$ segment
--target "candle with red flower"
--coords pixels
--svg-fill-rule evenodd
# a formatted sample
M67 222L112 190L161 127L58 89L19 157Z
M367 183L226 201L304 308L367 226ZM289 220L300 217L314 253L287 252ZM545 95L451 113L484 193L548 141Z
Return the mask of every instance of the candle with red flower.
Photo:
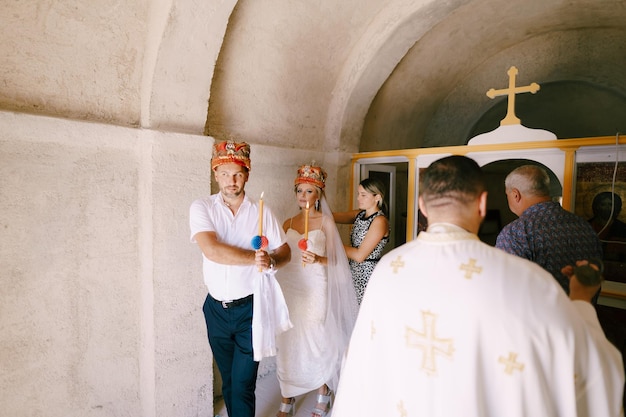
M308 232L309 210L309 202L307 201L305 210L304 214L305 216L304 237L298 243L298 247L303 251L307 250L308 246L307 242L308 238ZM305 266L305 264L303 261L302 265Z

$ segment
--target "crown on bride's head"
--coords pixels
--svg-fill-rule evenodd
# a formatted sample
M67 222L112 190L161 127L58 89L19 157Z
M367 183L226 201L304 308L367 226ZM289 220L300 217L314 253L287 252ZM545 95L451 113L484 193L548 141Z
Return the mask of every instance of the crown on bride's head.
M294 184L296 185L304 183L311 184L323 190L325 186L325 182L327 175L323 168L319 166L315 166L315 161L311 162L313 163L300 166L297 171L297 175Z

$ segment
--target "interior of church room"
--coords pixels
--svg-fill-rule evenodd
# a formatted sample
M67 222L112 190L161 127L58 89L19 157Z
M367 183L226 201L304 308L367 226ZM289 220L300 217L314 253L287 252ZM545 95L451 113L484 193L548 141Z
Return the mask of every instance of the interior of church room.
M5 415L63 417L73 416L212 417L219 394L201 312L205 294L200 253L189 237L189 203L216 190L209 164L214 141L231 138L251 143L252 170L246 192L254 199L261 195L280 220L294 215L293 176L300 164L315 161L328 171L326 195L333 210L354 209L356 185L365 174L387 176L392 193L394 247L415 238L421 227L416 202L418 171L437 155L459 153L475 156L490 176L490 213L480 234L490 244L501 227L515 218L506 207L502 179L514 166L525 160L547 167L556 185L555 196L568 209L590 219L593 195L612 189L626 202L626 76L626 6L623 0L459 0L447 1L355 0L303 2L273 0L141 1L61 2L46 0L35 2L7 1L0 5L0 166L1 258L4 288L0 297L0 407ZM624 353L625 341L626 293L620 284L625 264L619 259L600 314L613 341ZM513 134L473 145L470 140L503 128ZM535 82L539 89L487 96L488 90L526 89ZM512 113L520 122L500 125ZM260 370L264 376L272 373L271 361ZM626 208L618 216L626 222Z

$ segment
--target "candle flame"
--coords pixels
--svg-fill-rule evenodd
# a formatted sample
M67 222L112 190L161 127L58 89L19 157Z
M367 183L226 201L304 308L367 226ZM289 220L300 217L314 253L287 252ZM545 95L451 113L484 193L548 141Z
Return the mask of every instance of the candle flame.
M260 198L262 201L264 194L264 190L261 194Z

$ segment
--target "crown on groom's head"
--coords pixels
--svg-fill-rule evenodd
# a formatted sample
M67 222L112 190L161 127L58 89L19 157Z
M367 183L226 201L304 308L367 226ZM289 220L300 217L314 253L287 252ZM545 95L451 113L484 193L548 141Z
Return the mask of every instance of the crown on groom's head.
M214 144L213 151L212 160L211 162L212 170L214 170L220 165L228 163L235 163L244 167L249 171L251 166L250 155L250 145L244 142L238 143L230 140L229 140Z

